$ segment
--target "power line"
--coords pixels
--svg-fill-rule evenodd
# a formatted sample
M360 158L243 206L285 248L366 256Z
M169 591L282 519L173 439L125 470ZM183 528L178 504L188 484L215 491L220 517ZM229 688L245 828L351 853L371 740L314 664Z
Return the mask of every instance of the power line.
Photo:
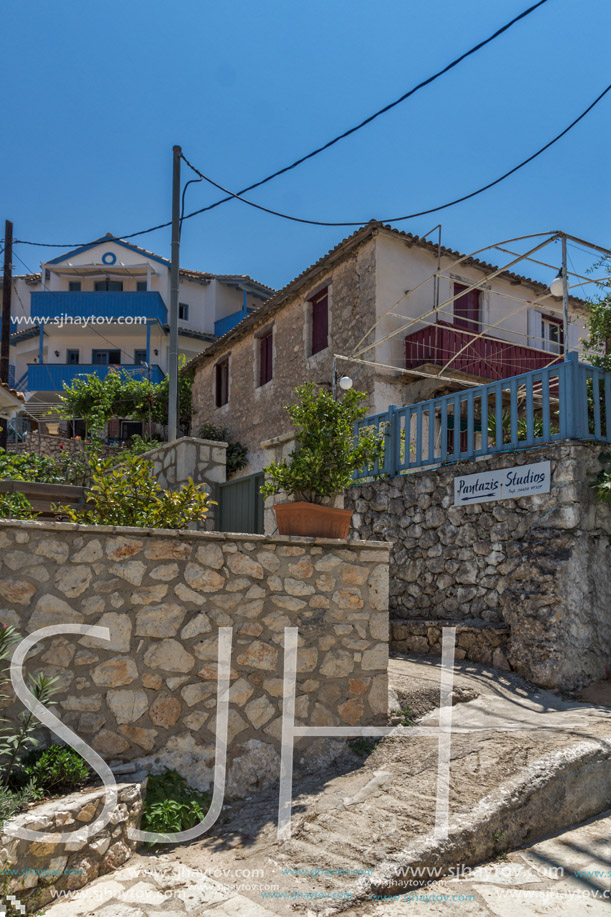
M397 217L379 219L378 222L385 223L398 222L434 213L456 205L472 198L497 185L534 160L563 137L584 118L602 99L611 89L610 83L597 98L575 119L568 126L542 147L533 154L497 178L474 191L439 206ZM361 226L368 222L367 220L337 221L326 221L312 220L283 213L260 205L243 197L241 192L234 193L213 180L197 169L183 156L183 160L193 171L209 183L229 196L266 213L288 220L311 225L347 227Z
M183 210L182 221L213 209L231 200L236 196L249 192L296 168L358 131L403 102L453 69L469 57L498 38L517 23L531 14L549 0L539 0L537 2L509 21L485 39L478 43L431 76L417 84L398 98L324 144L284 167L268 175L262 179L242 189L234 195L230 192L223 192L229 196L184 216L184 190L183 194ZM143 230L106 240L109 241L123 240L146 234L170 226L171 220ZM33 242L25 240L15 240L20 243L39 247L60 248L76 248L91 242L66 244ZM323 224L327 225L343 225L341 224Z

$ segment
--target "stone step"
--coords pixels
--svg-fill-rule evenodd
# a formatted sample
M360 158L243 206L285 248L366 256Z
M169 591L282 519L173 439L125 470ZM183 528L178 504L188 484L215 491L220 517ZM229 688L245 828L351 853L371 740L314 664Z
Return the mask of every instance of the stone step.
M488 622L478 619L469 619L460 621L445 619L413 619L392 618L390 622L390 650L395 653L413 653L423 655L441 655L442 628L447 627L456 627L456 639L455 658L462 659L489 665L508 671L510 667L506 654L506 646L511 631L507 625Z

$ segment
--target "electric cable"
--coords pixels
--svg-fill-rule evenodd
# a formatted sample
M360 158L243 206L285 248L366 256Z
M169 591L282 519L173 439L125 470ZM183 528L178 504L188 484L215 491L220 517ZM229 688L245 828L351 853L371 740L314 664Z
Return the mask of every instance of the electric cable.
M431 76L422 81L395 100L324 144L286 166L268 175L262 179L242 189L236 195L226 191L227 197L184 216L184 191L183 194L183 213L181 221L211 210L232 199L236 196L253 190L292 170L323 152L342 140L355 133L379 117L403 102L453 69L469 57L495 40L517 23L531 14L549 0L540 0L509 21L485 39L477 44ZM107 241L123 240L146 234L170 226L171 220L146 229L125 235L113 237ZM26 240L14 240L20 244L25 244L41 247L73 248L92 243L72 243L68 244L31 242ZM347 225L338 223L325 225Z
M589 106L563 130L541 148L518 164L494 180L467 194L439 206L401 216L381 219L375 222L388 224L402 221L438 212L470 199L497 185L537 158L562 138L585 117L602 99L611 89L610 83ZM182 155L183 160L193 171L222 192L252 207L267 213L290 221L312 225L347 227L362 226L366 224L368 220L348 221L326 221L312 220L283 213L263 206L243 197L241 193L235 193L216 182L193 166L186 157Z

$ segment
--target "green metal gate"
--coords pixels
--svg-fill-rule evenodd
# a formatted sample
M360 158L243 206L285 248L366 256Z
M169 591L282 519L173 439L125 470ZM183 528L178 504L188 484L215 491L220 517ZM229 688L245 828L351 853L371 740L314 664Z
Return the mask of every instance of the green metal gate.
M218 485L219 517L219 530L226 532L264 534L264 502L260 492L264 479L263 472Z

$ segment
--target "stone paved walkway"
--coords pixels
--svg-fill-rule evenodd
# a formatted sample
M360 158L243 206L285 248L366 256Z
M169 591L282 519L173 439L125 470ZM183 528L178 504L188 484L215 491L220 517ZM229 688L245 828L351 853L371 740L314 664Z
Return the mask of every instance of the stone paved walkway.
M418 915L429 917L449 917L463 914L472 917L558 917L602 917L611 913L611 810L574 829L554 836L530 847L510 853L505 857L478 868L467 878L445 879L397 897L345 911L342 917L411 917Z
M433 838L437 768L437 739L387 739L365 760L348 753L335 767L294 782L293 838L280 844L276 836L277 790L272 788L226 809L211 836L158 854L143 852L123 868L78 892L73 900L55 903L44 911L51 917L151 917L162 912L170 917L186 914L258 916L327 913L340 907L340 894L360 895L360 904L346 914L400 917L415 912L414 902L395 900L374 905L367 885L353 871L363 870L379 877L377 888L384 892L385 864L409 863L422 840ZM484 863L504 843L516 847L559 826L577 824L591 813L588 796L602 787L587 783L600 774L610 776L611 710L570 702L531 687L517 678L469 664L457 665L457 694L467 701L453 707L455 726L486 726L485 732L456 734L452 739L450 818L451 862ZM514 873L505 884L490 880L498 873L498 866L469 884L477 887L475 902L455 902L456 908L430 901L417 913L495 915L559 914L563 917L601 914L599 899L586 900L582 910L541 910L543 898L535 898L532 911L526 901L533 891L546 892L532 881L524 881L524 899L515 909L506 889L519 887ZM392 660L391 675L398 699L433 724L440 669L434 661ZM429 887L441 894L464 894L465 883L446 880ZM563 725L562 731L528 731L525 726ZM438 863L444 847L435 841L428 856ZM519 727L517 732L499 732L497 725L508 720ZM591 842L609 859L602 842L593 833ZM524 864L517 852L501 863ZM553 847L554 857L575 848Z

